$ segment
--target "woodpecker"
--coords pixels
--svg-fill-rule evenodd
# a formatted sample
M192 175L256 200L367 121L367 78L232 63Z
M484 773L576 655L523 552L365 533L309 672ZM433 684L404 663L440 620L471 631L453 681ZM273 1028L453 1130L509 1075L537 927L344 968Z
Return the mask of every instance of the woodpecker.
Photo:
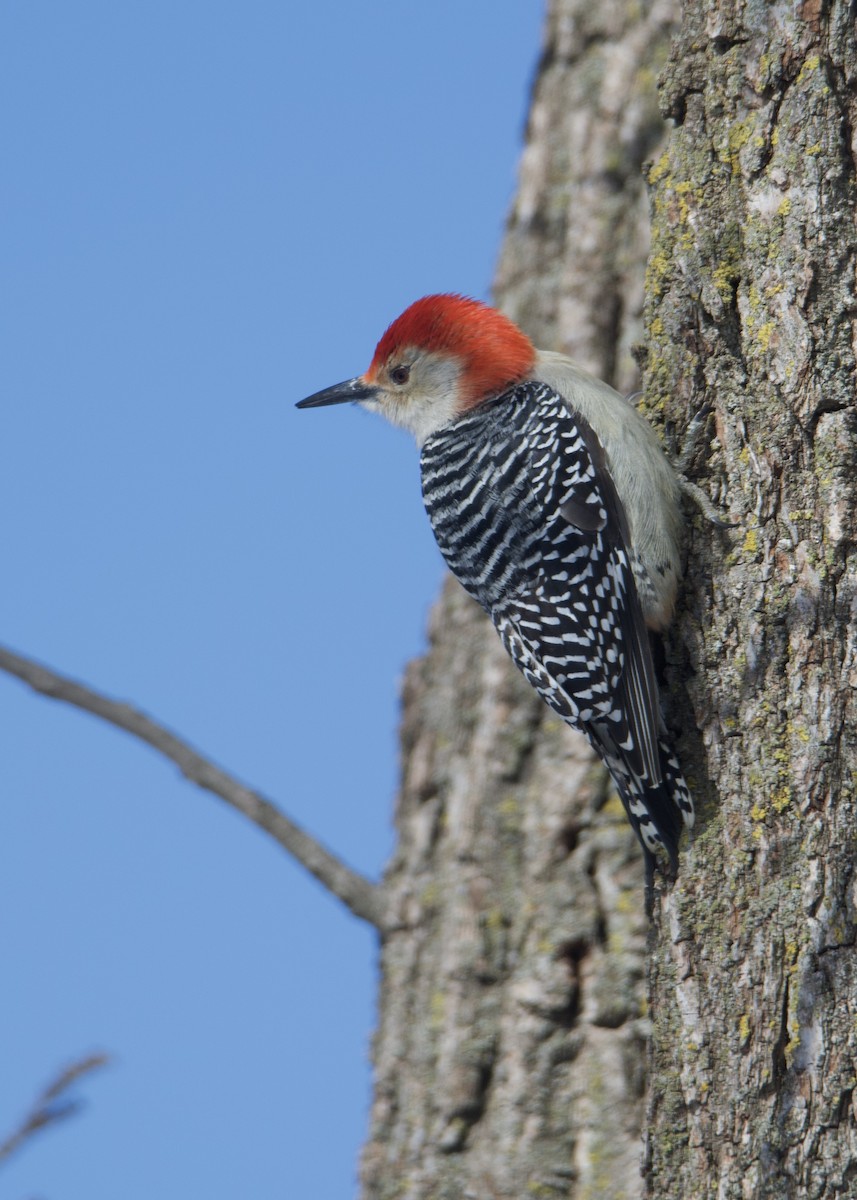
M680 827L694 824L693 802L661 717L648 630L662 631L672 616L680 568L680 484L649 424L621 395L560 354L536 350L529 338L503 314L481 302L458 295L431 295L414 302L382 334L367 372L299 401L299 409L354 401L413 433L421 450L422 496L439 548L453 574L490 617L510 657L547 704L572 727L582 732L607 766L645 854L649 879L656 860L676 871Z

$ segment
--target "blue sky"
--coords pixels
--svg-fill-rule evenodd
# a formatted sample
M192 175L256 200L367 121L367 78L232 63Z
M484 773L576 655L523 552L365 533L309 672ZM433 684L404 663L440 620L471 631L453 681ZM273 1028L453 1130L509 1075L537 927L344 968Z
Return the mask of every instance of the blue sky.
M365 369L384 326L418 295L446 289L487 297L515 175L542 14L538 2L313 4L8 0L0 15L3 180L0 189L1 544L0 641L146 709L251 784L366 873L377 876L391 848L399 682L405 662L423 649L426 617L443 572L420 504L416 452L406 436L355 410L296 413L294 400ZM366 1124L377 962L374 938L261 834L133 740L0 676L2 815L0 846L0 952L4 961L0 1135L10 1130L35 1092L68 1060L100 1048L114 1064L81 1087L85 1114L34 1141L0 1173L0 1195L17 1200L351 1197Z

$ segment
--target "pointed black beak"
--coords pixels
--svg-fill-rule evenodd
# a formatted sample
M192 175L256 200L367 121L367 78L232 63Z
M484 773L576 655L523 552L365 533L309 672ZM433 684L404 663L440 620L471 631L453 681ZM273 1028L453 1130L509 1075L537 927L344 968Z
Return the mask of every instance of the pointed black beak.
M377 388L367 385L360 377L356 377L325 389L316 393L297 403L296 407L300 409L326 406L349 402L356 402L374 399L377 394Z

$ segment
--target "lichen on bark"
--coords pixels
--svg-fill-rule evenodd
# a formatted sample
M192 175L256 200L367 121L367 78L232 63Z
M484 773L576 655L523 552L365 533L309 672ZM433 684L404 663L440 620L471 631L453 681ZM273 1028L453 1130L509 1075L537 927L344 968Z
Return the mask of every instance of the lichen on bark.
M857 1058L857 979L854 968L855 554L854 260L855 256L854 17L846 4L761 5L689 3L662 82L664 113L676 123L666 151L652 166L653 244L647 280L647 398L681 429L701 405L712 406L711 439L695 464L700 478L738 528L727 534L694 522L685 591L670 655L691 716L680 751L696 783L702 818L676 887L663 903L651 976L655 1022L650 1067L649 1194L656 1197L843 1196L855 1194L854 1062Z
M695 414L709 407L708 432L689 469L735 529L716 528L689 509L687 580L665 655L665 696L697 798L699 821L674 888L660 891L651 930L643 915L640 858L617 803L583 744L557 723L515 675L483 618L451 581L433 616L430 654L408 671L397 851L384 885L393 924L385 940L372 1127L363 1166L363 1197L628 1197L641 1195L638 1155L649 1030L645 1187L651 1197L843 1197L857 1194L855 904L857 608L855 366L855 29L845 3L687 3L667 58L672 9L553 0L534 93L520 185L498 271L498 300L543 345L566 350L625 389L634 386L632 345L641 340L642 264L649 237L639 165L648 156L653 238L646 276L645 405L653 420L680 444ZM661 65L661 108L673 131L662 146L651 82Z

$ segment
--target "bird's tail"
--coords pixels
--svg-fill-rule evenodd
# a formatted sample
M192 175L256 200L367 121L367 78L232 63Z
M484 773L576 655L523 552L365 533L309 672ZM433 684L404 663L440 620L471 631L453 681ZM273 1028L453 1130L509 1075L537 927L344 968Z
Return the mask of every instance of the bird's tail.
M659 737L658 744L662 779L655 785L632 775L624 764L611 755L608 760L612 776L631 823L645 850L649 870L654 865L654 861L668 857L671 871L674 875L678 867L678 845L682 827L691 828L694 822L694 807L692 797L673 749L665 737Z

